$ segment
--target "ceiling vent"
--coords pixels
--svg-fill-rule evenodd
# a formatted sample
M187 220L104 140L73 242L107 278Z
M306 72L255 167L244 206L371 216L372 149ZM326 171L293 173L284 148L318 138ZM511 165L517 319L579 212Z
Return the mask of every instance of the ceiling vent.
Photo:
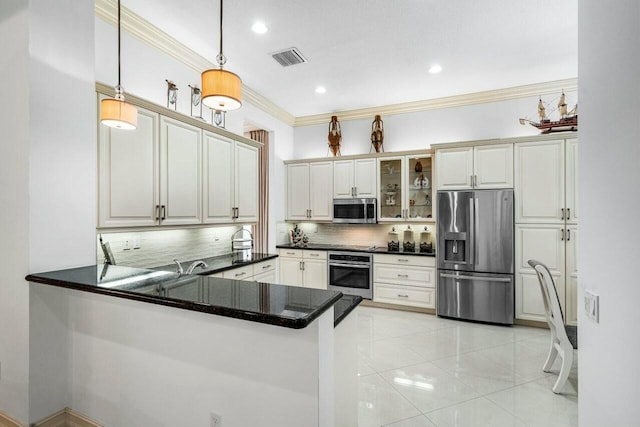
M294 47L288 49L271 54L272 56L281 66L286 67L294 65L308 62L306 58Z

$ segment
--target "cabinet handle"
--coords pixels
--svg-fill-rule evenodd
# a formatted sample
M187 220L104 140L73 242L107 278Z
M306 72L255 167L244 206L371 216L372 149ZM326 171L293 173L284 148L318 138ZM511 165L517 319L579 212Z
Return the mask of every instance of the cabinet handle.
M474 175L474 187L477 187L477 175Z
M565 218L565 209L563 208L561 208L561 219L564 220Z
M235 210L235 219L238 219L239 217L239 207L236 207Z
M304 262L300 262L300 270L303 270L303 272L305 268L304 267Z
M409 277L408 274L398 274L397 276L401 278L407 278Z
M398 262L407 262L410 260L406 259L397 259Z
M243 273L237 273L236 272L235 277L240 277L246 274L246 272L241 272Z
M472 175L470 175L470 186L473 187L474 179L473 181L474 176Z
M162 211L161 217L161 219L163 222L166 218L166 207L165 205L161 205L161 213Z
M318 256L320 255L316 253L310 253L309 256L319 257Z
M160 205L156 205L155 209L156 211L156 218L155 216L156 221L160 221Z
M291 256L296 255L296 253L290 252L286 252L287 255L293 255Z
M570 208L567 208L567 218L565 219L569 220L570 218Z
M571 240L570 229L565 230L567 231L567 236L566 240L569 241Z
M404 298L408 298L409 296L410 295L402 294L397 294L398 297Z
M354 196L357 197L358 192L357 191L357 187L354 187L353 192L354 192Z
M262 267L263 270L269 268L271 268L271 265L267 265Z
M564 241L565 231L564 229L561 229L561 241Z

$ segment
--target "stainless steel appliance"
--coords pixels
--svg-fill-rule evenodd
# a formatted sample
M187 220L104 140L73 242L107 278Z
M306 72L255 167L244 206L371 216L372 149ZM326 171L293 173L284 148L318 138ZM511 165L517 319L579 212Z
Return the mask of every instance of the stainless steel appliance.
M243 262L251 260L252 256L253 248L253 237L252 232L246 229L242 228L233 233L231 238L232 244L231 248L233 256L233 262ZM243 238L241 234L246 233L249 235L249 238ZM239 233L241 236L239 239L237 236Z
M475 191L438 191L438 230L437 234L438 272L438 286L437 313L442 316L502 324L513 324L514 314L514 207L513 190L479 190Z
M373 224L377 223L377 199L373 198L355 198L351 199L333 199L333 223L359 224Z
M328 252L328 289L340 291L345 294L356 295L372 300L373 292L373 270L372 255L367 253L337 252Z

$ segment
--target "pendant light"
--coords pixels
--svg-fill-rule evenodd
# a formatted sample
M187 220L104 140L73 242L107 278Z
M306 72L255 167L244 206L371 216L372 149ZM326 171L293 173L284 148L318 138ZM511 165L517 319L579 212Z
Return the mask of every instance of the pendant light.
M133 105L125 102L124 94L124 90L121 85L121 66L120 62L121 52L121 13L120 0L117 1L118 24L118 83L115 87L115 97L101 100L101 123L107 126L120 129L131 130L137 128L137 108Z
M201 74L202 98L202 103L217 112L221 111L223 112L235 110L241 107L241 91L242 83L239 76L231 72L224 70L223 67L226 62L226 58L223 54L223 0L220 0L220 49L216 59L219 68L206 70Z

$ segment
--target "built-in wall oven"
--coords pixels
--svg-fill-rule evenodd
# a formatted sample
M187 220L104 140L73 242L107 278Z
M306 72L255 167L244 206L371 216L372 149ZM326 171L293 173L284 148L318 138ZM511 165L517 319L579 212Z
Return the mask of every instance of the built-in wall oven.
M373 295L373 263L371 254L354 252L328 252L328 289L340 291L346 294L353 295L357 295L367 299L372 299Z

